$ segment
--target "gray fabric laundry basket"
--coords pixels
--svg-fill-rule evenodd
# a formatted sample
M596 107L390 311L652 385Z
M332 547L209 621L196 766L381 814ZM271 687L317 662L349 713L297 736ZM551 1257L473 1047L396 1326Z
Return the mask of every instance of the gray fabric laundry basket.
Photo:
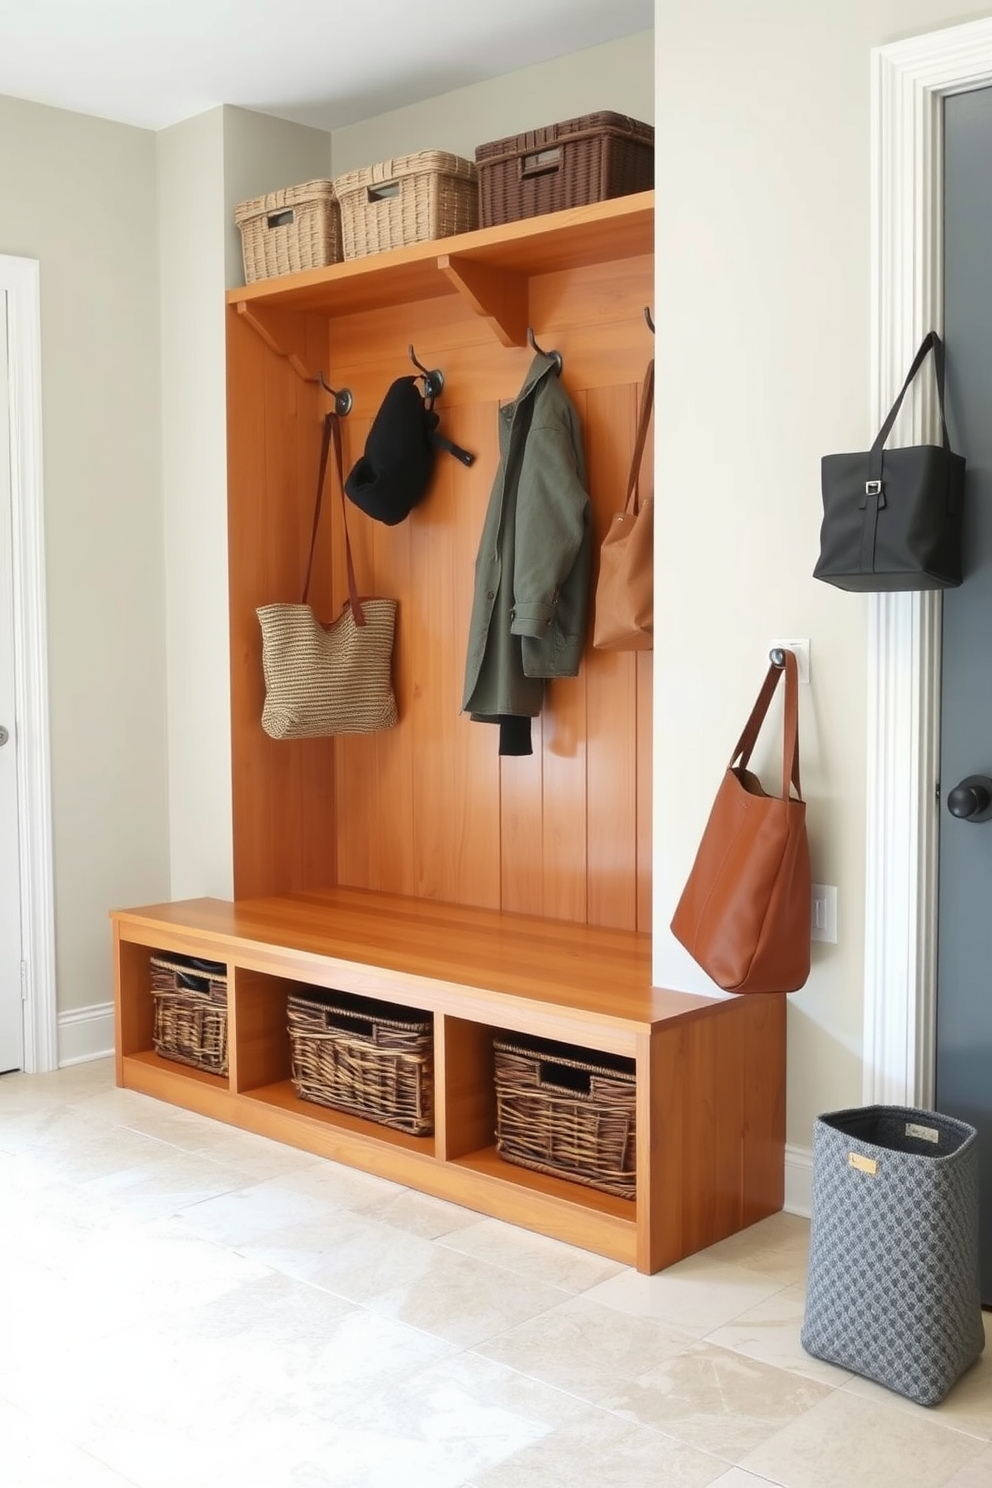
M934 1112L905 1107L871 1106L824 1114L814 1122L813 1191L807 1293L801 1341L806 1352L867 1377L924 1405L936 1405L984 1348L979 1271L977 1132L968 1124Z

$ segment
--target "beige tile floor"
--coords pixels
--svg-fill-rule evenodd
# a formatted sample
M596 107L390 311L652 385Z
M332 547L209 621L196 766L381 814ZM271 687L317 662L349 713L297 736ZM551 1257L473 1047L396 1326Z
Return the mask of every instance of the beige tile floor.
M543 1488L992 1488L992 1348L937 1409L927 1410L804 1354L799 1342L809 1225L783 1213L654 1277L115 1088L110 1060L40 1076L0 1077L0 1486L11 1488Z

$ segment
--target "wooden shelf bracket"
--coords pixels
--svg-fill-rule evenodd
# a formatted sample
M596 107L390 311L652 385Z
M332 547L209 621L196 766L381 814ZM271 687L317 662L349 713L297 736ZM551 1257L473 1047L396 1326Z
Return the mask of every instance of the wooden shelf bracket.
M478 315L488 319L499 341L505 346L522 346L526 344L528 316L528 280L526 276L501 269L460 254L443 254L438 257L438 268Z
M294 353L285 351L278 343L266 325L248 305L245 301L236 301L236 311L255 332L263 342L274 354L287 361L295 373L306 383L318 385L335 400L335 411L341 416L348 414L353 406L352 392L347 388L337 390L329 386L322 372L315 375L310 373L302 361Z

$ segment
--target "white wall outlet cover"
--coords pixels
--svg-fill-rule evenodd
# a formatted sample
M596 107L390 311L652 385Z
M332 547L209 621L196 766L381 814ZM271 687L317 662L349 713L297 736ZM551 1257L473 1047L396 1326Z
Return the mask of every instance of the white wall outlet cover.
M810 683L810 640L806 639L777 639L769 642L769 654L776 649L789 649L796 655L799 682L805 684Z

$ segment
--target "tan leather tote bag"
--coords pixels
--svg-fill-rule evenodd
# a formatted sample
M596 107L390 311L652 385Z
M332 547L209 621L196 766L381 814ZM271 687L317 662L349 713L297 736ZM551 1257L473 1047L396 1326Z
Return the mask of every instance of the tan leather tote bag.
M798 729L798 671L794 653L785 649L784 739L781 795L768 794L747 764L783 669L772 664L719 787L692 868L671 923L673 933L703 970L724 990L739 993L789 993L804 986L810 971L810 870L805 806L800 787Z
M645 373L637 432L629 476L624 510L615 514L600 549L599 568L594 601L594 648L609 650L649 650L653 648L653 535L654 499L650 488L653 483L653 461L649 461L648 495L641 492L641 466L652 416L654 381L654 363L652 359Z

